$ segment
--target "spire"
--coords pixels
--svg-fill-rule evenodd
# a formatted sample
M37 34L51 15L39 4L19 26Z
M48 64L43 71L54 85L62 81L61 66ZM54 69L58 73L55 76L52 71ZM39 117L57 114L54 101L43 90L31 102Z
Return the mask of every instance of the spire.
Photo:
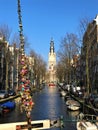
M54 43L53 38L51 38L50 45L50 53L54 53Z

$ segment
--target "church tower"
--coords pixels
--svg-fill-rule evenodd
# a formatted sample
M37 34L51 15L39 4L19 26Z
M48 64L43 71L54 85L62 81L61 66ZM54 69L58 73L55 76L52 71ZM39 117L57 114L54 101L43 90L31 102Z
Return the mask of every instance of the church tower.
M53 82L56 81L56 55L54 47L54 43L53 39L51 39L50 44L50 49L48 57L48 66L49 80L48 78L49 82Z

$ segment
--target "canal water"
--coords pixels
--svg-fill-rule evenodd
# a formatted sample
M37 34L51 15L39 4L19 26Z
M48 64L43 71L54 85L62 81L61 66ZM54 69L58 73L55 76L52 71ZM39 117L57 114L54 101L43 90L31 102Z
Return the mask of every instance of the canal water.
M38 92L34 93L32 98L33 98L34 103L35 103L31 113L31 119L34 120L42 120L46 119L55 120L59 118L61 116L65 117L64 118L64 128L52 128L49 130L76 130L76 125L75 121L74 121L79 113L79 111L71 111L67 110L65 101L63 97L60 97L60 93L57 87L49 87L47 85L44 89ZM0 116L0 123L19 122L22 121L26 121L26 119L25 114L21 113L19 108L19 104L17 104L15 109L9 113L8 113L4 115Z

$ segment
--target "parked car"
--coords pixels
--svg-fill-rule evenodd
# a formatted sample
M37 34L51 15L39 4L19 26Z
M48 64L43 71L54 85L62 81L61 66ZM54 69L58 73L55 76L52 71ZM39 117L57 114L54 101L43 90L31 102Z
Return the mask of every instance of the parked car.
M0 99L1 99L9 97L8 91L6 90L0 90Z
M15 96L16 94L16 93L13 89L9 89L11 90L8 90L8 95L11 96Z

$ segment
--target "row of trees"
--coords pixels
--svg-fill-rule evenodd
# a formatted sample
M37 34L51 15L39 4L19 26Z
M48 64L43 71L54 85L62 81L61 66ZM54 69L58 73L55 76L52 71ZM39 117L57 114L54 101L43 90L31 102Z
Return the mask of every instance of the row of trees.
M58 79L67 81L68 83L71 82L72 79L71 74L72 70L71 66L72 66L71 60L72 60L74 56L79 54L80 49L78 45L78 39L76 35L72 33L68 34L70 33L66 33L65 38L64 36L64 40L63 38L60 46L60 50L58 51L58 55L59 59L57 67L57 73Z
M83 37L85 32L87 28L89 23L90 23L91 19L86 17L85 17L80 20L78 34L74 33L66 33L63 39L61 40L60 47L57 53L58 58L57 69L56 74L57 72L57 78L58 78L60 82L66 81L68 83L72 82L76 80L77 80L75 76L76 76L75 71L76 71L76 67L75 69L76 65L72 63L74 62L73 61L72 58L73 60L76 55L77 57L80 56L81 52L81 48L83 44ZM88 78L89 72L87 71L86 70L87 74L87 82L88 80L89 76ZM88 65L85 67L88 68Z
M33 57L34 57L34 63L33 70L34 74L33 72L34 76L33 74L34 78L34 80L35 78L38 86L44 81L45 81L46 72L47 70L46 71L47 66L46 62L44 60L41 55L38 54L33 50L30 51L30 56Z
M25 48L25 52L27 52L29 56L33 58L34 59L34 63L33 68L30 69L32 69L31 72L28 73L31 73L31 79L33 79L32 83L33 81L37 81L36 82L39 87L40 83L42 83L44 79L45 81L46 68L46 66L47 68L46 63L41 55L36 53L33 49L28 50L30 49L29 48L30 43L28 43L28 40L26 36L24 38L25 45L24 48ZM8 26L9 25L4 24L2 25L0 25L0 36L1 38L2 36L4 41L8 41L10 46L11 44L12 46L16 45L17 48L20 48L20 44L19 35L20 34L16 33L12 36L13 35L11 35L12 31ZM11 36L13 37L11 39ZM10 58L9 56L8 60ZM7 60L7 57L6 58Z

